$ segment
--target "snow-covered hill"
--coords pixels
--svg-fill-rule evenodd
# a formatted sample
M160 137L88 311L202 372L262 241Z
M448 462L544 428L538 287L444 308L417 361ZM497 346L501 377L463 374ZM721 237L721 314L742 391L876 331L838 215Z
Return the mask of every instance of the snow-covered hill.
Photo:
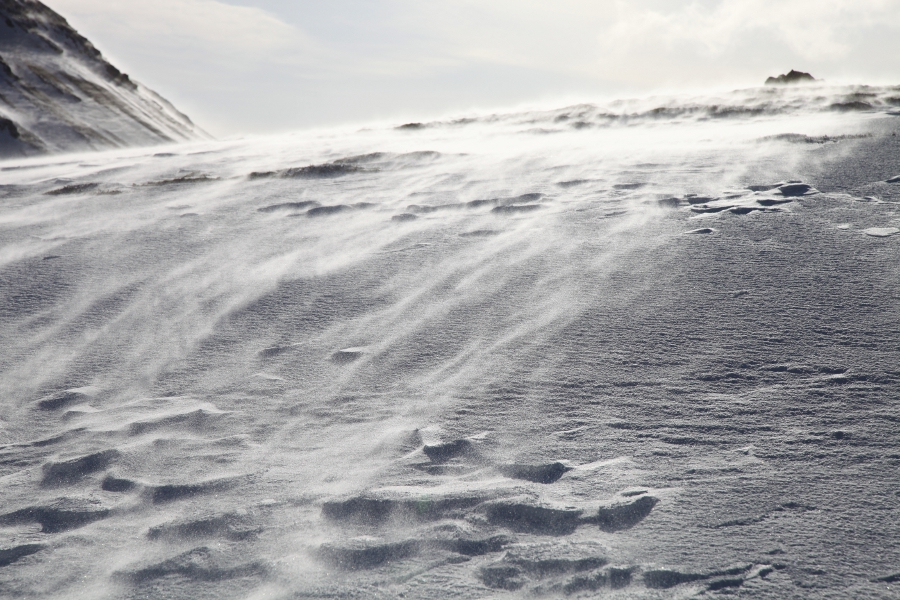
M52 156L7 160L0 177L0 597L48 600L553 599L896 599L900 572L900 157L900 88L814 85L488 114L387 128L337 129L240 140L196 142L165 151L120 148L76 159Z
M63 17L36 0L0 0L0 158L46 153L152 145L169 142L202 139L208 136L161 96L131 79L107 61L93 45L70 26Z

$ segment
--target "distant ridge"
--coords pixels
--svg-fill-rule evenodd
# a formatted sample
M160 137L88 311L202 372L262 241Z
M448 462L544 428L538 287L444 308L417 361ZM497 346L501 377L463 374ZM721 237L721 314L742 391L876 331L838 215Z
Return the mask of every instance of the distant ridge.
M93 45L70 26L64 18L37 0L0 0L0 158L70 151L96 150L132 146L143 146L210 138L164 98L132 79L107 61Z
M798 83L807 82L813 82L817 81L811 74L794 70L791 70L789 73L780 75L777 77L768 77L765 82L765 85L777 85Z

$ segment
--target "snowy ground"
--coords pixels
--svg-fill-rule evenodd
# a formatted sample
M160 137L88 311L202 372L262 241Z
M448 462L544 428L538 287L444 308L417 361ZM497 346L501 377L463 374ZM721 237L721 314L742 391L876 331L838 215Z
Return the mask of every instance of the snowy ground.
M900 184L887 181L900 173L898 88L835 89L818 86L492 115L395 128L324 131L148 150L34 159L0 164L0 594L16 598L409 598L601 597L894 598L900 585L900 234Z

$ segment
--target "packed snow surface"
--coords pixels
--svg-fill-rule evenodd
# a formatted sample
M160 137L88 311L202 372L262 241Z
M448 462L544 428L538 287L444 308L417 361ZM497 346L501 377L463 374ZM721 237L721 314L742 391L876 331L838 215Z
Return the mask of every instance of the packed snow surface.
M817 86L755 89L712 97L674 97L490 114L415 123L3 162L0 176L0 596L22 598L472 598L532 596L671 598L733 594L750 598L894 598L900 575L900 412L900 213L900 145L896 133L900 88Z

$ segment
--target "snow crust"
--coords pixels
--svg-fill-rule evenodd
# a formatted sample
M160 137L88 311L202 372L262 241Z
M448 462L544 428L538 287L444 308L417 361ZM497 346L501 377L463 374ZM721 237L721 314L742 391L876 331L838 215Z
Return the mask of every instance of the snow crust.
M382 126L12 160L0 165L0 588L10 598L673 597L734 592L751 598L890 597L900 567L897 426L900 350L896 236L900 187L887 180L900 169L892 88L751 89L723 97L650 99L597 106L470 116L411 127ZM874 108L857 113L830 108L861 93ZM724 113L722 106L770 108Z

